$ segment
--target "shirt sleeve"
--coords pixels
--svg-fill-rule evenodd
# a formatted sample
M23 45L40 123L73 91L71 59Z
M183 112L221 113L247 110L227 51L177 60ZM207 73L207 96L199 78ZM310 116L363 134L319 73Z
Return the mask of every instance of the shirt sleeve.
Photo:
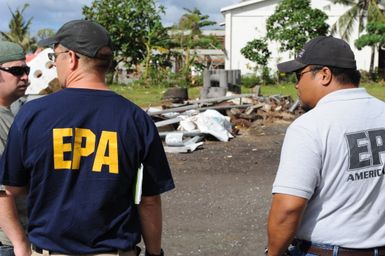
M302 125L294 122L288 129L284 141L282 148L280 162L277 174L273 186L272 192L286 194L300 197L310 199L314 192L320 181L322 159L322 155L317 137L318 136L314 132L307 129Z
M175 187L171 172L167 158L160 138L157 129L152 121L149 117L147 120L147 133L145 134L146 148L144 158L142 162L143 166L143 176L142 195L147 196L157 195L170 190Z
M28 178L27 172L24 168L22 157L23 141L22 135L14 121L9 132L7 144L1 158L0 165L0 184L4 185L15 186L27 186Z

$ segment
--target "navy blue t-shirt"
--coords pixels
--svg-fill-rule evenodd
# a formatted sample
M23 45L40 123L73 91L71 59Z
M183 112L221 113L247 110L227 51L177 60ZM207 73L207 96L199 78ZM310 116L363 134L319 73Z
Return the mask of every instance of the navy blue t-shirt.
M174 184L166 157L156 128L150 117L137 106L114 92L97 90L67 88L61 91L27 103L19 112L10 130L8 142L2 158L0 170L0 182L7 186L28 186L29 214L29 222L28 235L31 242L39 247L61 253L87 254L109 251L116 249L125 250L131 249L140 241L141 233L137 207L134 203L134 195L138 168L143 164L143 176L142 195L157 195L174 188Z

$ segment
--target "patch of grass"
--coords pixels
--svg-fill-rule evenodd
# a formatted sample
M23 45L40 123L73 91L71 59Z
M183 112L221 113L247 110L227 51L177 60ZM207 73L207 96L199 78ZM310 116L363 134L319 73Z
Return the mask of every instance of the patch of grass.
M385 101L385 85L381 83L365 83L360 86L363 87L367 89L368 93L378 98L383 101Z
M141 107L158 106L162 104L162 99L163 93L169 88L163 87L149 87L149 88L136 85L125 85L111 84L110 89L128 99L136 104ZM196 87L188 89L189 98L192 99L198 98L200 94L200 88Z
M294 101L297 97L297 93L294 84L279 84L281 85L267 86L261 86L261 95L267 96L279 94L282 95L290 95ZM385 101L385 85L380 83L364 83L360 85L360 86L367 89L368 93L369 93L375 97L379 98L380 100Z
M163 93L168 89L165 87L152 87L148 88L136 85L120 85L114 84L109 87L114 91L132 101L136 104L142 107L157 106L162 105L162 99ZM291 96L294 101L297 97L296 89L294 84L280 84L278 85L269 85L261 86L260 91L261 95L266 96L274 95ZM369 93L378 98L385 101L385 85L378 83L365 83L361 85L361 86L367 89ZM200 94L201 87L193 87L188 89L189 99L195 99L199 98ZM253 89L251 88L242 87L242 93L252 93Z
M277 95L287 96L291 96L294 101L297 97L297 93L294 84L280 84L278 85L273 85L261 86L260 90L260 94L264 96Z
M139 86L124 85L112 84L114 85L110 85L110 89L130 100L136 104L142 107L148 107L152 105L156 105L157 103L161 102L161 98L163 94L163 92L167 89L158 87L153 87L147 88Z

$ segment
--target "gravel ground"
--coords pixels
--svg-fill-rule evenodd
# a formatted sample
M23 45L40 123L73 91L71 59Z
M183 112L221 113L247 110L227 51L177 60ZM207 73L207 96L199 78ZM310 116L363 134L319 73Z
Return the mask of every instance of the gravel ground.
M175 256L200 255L234 255L238 256L263 255L263 250L266 244L266 223L271 197L271 187L277 168L283 137L289 123L277 123L263 126L257 125L241 132L237 137L226 143L215 141L205 142L202 149L189 154L168 154L169 159L176 185L176 189L163 195L164 226L163 247L167 255Z

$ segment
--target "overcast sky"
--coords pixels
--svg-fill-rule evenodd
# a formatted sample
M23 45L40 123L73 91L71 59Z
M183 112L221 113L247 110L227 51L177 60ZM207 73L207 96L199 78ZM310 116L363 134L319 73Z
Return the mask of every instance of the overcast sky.
M82 13L82 6L91 4L92 0L17 0L0 0L0 31L6 32L9 30L8 26L11 15L9 9L21 8L24 4L28 2L30 6L25 10L24 15L25 19L33 18L32 21L31 32L33 36L40 28L50 28L56 30L67 21L75 19L83 18ZM191 9L198 8L202 13L210 16L210 19L219 23L223 22L223 16L220 12L221 8L242 2L239 0L158 0L158 2L166 7L166 14L163 18L164 25L168 26L177 22L181 15L185 13L184 8Z

